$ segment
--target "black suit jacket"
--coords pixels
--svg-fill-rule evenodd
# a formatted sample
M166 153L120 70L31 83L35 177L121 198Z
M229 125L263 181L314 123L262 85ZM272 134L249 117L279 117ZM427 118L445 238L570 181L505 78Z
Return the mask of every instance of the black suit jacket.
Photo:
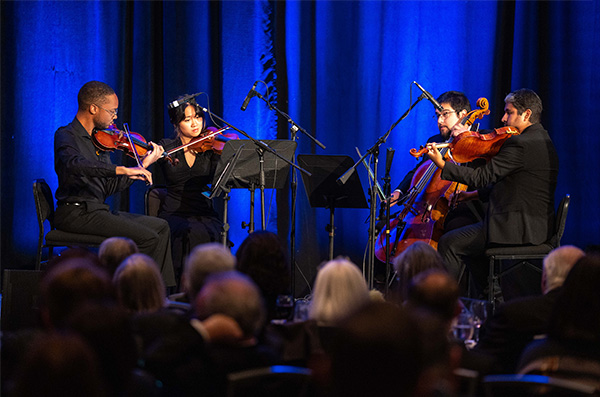
M554 196L558 172L558 156L547 131L538 123L527 128L519 135L508 138L495 157L484 166L473 169L446 162L441 174L443 179L461 182L470 186L483 188L493 183L490 193L487 212L484 222L488 243L513 245L542 244L551 237L554 225Z
M534 336L547 333L548 321L557 298L560 293L560 287L554 289L543 295L526 297L510 301L499 306L495 314L484 325L479 343L475 347L475 351L491 355L496 359L500 371L504 373L514 373L520 356L525 347L532 341Z

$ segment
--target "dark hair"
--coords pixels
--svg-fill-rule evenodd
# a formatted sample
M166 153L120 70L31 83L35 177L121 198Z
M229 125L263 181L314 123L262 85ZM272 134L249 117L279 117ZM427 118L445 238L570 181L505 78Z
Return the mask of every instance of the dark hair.
M458 115L462 110L466 110L467 112L471 112L471 106L469 101L465 94L461 92L455 91L447 91L439 96L436 101L439 103L449 103L452 108Z
M195 110L195 114L200 116L204 118L204 112L197 103L194 98L188 99L184 99L189 95L185 95L178 97L175 101L180 103L179 105L168 109L168 113L170 122L176 127L181 121L185 119L185 111L188 106L193 106Z
M416 275L412 280L408 288L408 305L426 310L440 317L441 320L448 322L454 318L457 305L460 293L458 283L444 271L436 269L432 269Z
M600 300L600 262L600 254L590 254L582 257L571 269L563 285L562 290L555 305L550 319L549 336L568 344L573 344L590 348L600 349Z
M340 324L331 348L331 376L332 396L363 396L367 395L384 396L412 396L424 365L423 346L417 322L412 319L406 309L385 302L373 302L351 315Z
M97 302L101 303L113 301L114 295L109 276L105 271L85 258L74 257L65 260L52 267L43 277L40 287L42 302L49 314L52 325L61 329L70 315L83 304L87 302Z
M105 83L97 81L91 81L84 84L79 91L77 99L78 101L78 106L79 110L84 110L92 104L102 104L107 102L106 97L115 94L115 92L110 86Z
M529 108L532 112L530 118L530 122L534 124L540 122L543 108L541 98L532 90L524 88L512 92L507 95L505 99L505 103L511 103L516 109L519 116Z
M14 396L30 396L41 395L53 397L64 396L73 396L77 395L95 397L109 396L101 375L98 361L92 348L79 335L68 333L50 333L36 338L31 345L15 377Z
M275 304L278 295L288 294L289 290L290 271L285 251L283 246L277 235L268 231L256 231L247 236L240 246L236 253L237 263L236 269L248 275L259 287L263 295L271 319L274 314Z

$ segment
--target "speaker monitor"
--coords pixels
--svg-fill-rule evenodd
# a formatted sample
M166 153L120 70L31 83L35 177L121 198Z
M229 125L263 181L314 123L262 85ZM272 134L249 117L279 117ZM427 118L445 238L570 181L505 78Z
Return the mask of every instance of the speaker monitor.
M3 280L3 289L1 305L1 329L4 331L15 330L39 325L39 301L40 299L39 286L42 275L42 271L28 270L5 270Z

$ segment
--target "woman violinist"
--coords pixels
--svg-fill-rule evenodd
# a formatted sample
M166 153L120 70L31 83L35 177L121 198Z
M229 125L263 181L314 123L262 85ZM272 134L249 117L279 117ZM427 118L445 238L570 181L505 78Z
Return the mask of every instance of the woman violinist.
M197 140L207 132L203 111L193 98L183 96L171 103L168 110L169 118L174 127L176 137L172 139L162 139L159 143L171 157L172 161L161 159L157 163L161 168L166 180L167 196L159 210L159 217L167 220L171 229L171 234L173 261L175 268L180 267L185 257L194 246L208 242L219 241L223 225L213 207L212 202L201 193L210 190L206 185L211 184L220 156L216 150L204 150L211 146L197 145L193 144L180 150L172 150Z

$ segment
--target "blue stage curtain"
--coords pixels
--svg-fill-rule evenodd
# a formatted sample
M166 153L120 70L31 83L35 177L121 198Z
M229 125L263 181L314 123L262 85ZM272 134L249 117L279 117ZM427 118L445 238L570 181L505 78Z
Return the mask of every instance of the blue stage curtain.
M600 242L600 216L594 209L598 199L598 136L595 132L594 110L599 98L600 7L597 1L548 2L480 1L258 1L10 2L1 2L2 32L2 222L2 267L31 268L37 242L37 225L31 191L32 179L44 177L55 190L57 182L53 167L53 132L75 116L77 91L88 80L103 80L115 88L121 101L118 123L128 122L131 129L154 141L174 133L166 115L166 104L181 94L203 92L198 101L232 124L259 139L290 139L289 124L255 97L243 113L240 104L257 79L269 86L269 99L327 147L324 151L299 133L297 153L346 154L357 160L356 146L364 153L409 107L421 93L411 82L416 81L436 96L447 90L465 91L473 106L478 97L488 97L492 113L481 121L483 128L500 126L504 96L512 90L528 86L539 93L544 103L543 124L550 132L557 147L561 163L556 198L570 192L572 201L564 242L583 247ZM393 188L416 162L407 153L437 131L431 105L422 100L397 127L380 149L379 178L383 175L386 149L396 149L391 175ZM328 254L328 209L311 209L300 181L298 188L296 227L297 260L309 282L316 267ZM367 245L368 210L338 209L335 215L335 254L347 255L360 265ZM290 193L266 190L267 229L289 236ZM249 218L249 192L236 189L230 202L231 239L238 247L247 233L239 224ZM111 200L113 207L142 213L144 184L136 183L129 191ZM357 169L367 195L368 180L363 166ZM256 229L260 228L260 208L257 194L255 213ZM259 82L257 90L266 96L266 86ZM116 154L115 161L129 161Z

